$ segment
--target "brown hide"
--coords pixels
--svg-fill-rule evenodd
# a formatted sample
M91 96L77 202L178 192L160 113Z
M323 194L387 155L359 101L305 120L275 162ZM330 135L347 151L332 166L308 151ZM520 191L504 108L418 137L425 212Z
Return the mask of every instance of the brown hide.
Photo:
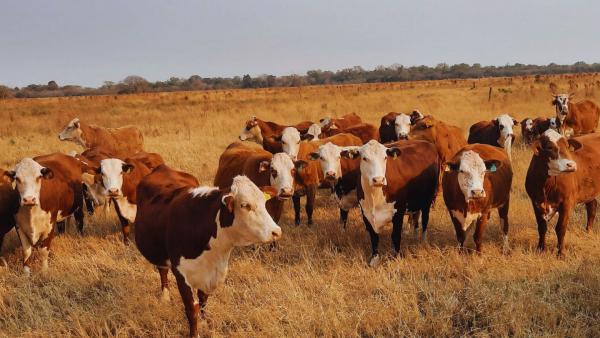
M419 120L412 126L409 138L412 139L429 141L434 144L439 155L441 163L444 163L451 158L463 147L467 144L463 132L459 127L453 126L437 120L431 116L426 116Z
M340 129L345 130L355 125L363 123L361 117L355 113L351 113L343 116L339 118L330 118L330 123L322 127L322 131L327 131L333 129Z
M468 144L473 144L477 143L491 145L498 147L503 147L497 142L500 136L500 132L497 124L492 121L481 121L474 124L470 127L468 139Z
M112 157L126 157L143 150L143 136L141 132L137 127L106 128L92 125L80 122L80 127L83 132L82 137L85 143L87 149L98 147L105 149Z
M577 136L595 132L600 115L600 108L593 102L589 100L584 100L577 103L568 103L569 112L562 125L561 126L561 130L569 128L573 128L573 136Z

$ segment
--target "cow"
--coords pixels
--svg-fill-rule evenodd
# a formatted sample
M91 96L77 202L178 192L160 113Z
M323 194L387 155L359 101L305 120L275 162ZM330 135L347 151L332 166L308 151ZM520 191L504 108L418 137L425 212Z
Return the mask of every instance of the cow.
M135 127L107 128L91 125L82 122L77 118L73 118L59 134L58 136L61 141L71 141L87 149L98 147L107 150L112 156L119 157L126 157L143 150L143 136L140 130Z
M525 118L520 122L521 128L521 133L523 141L526 144L531 144L535 138L534 125L533 119L529 118Z
M389 223L393 222L392 240L396 254L399 254L403 219L405 212L411 212L420 211L422 215L423 239L425 239L429 217L430 208L437 194L440 165L438 155L434 145L426 141L415 140L399 141L387 147L373 140L359 147L350 147L341 152L341 156L347 158L359 158L360 164L359 182L357 186L357 196L367 231L370 236L372 253L369 262L369 266L376 266L380 260L378 249L379 235Z
M431 115L424 116L415 110L411 116L412 127L409 136L410 139L429 141L434 144L439 154L441 163L444 163L451 158L463 147L467 144L467 140L465 138L462 130L458 127L444 123L444 122L437 120ZM417 118L414 116L420 116Z
M8 176L6 170L0 168L0 251L2 246L5 235L15 226L15 215L19 207L19 195ZM3 265L7 267L8 265L4 257L0 256L0 266Z
M322 129L319 124L313 123L309 128L306 134L306 135L310 135L312 141L313 140L314 141L319 139L319 137L322 133Z
M398 141L398 130L405 128L400 125L397 131L396 125L396 121L398 116L402 116L397 121L403 121L407 120L410 128L410 117L403 113L390 112L385 115L381 118L379 130L380 142L383 143L388 143Z
M490 121L481 121L472 125L469 131L468 144L476 144L474 143L486 144L499 147L504 148L507 153L509 159L511 159L511 146L514 140L514 136L513 127L519 122L506 114L504 114Z
M302 134L306 134L309 128L314 123L309 121L304 121L292 126L282 125L273 122L261 120L254 116L250 120L246 121L245 125L238 138L242 141L254 141L263 146L264 149L274 154L282 151L281 142L279 142L283 132L286 127L294 127ZM275 139L279 137L279 141Z
M361 117L355 113L351 113L343 116L339 118L334 118L328 117L320 119L320 126L324 132L333 129L340 129L344 130L352 126L363 123Z
M593 102L589 100L584 100L577 103L571 103L572 94L560 94L553 96L552 104L555 106L556 116L560 124L560 133L568 137L571 136L577 136L595 132L600 116L600 108Z
M534 119L526 118L521 121L521 130L523 141L524 143L529 145L533 143L533 141L542 135L546 130L550 129L559 130L559 123L556 117L550 118L545 118L539 117Z
M508 252L508 239L509 223L508 216L510 201L510 194L513 174L511 164L507 154L499 148L484 144L472 144L466 146L445 164L445 170L442 182L444 200L454 226L458 243L463 250L467 230L475 222L474 240L477 252L481 253L483 235L492 210L497 208L498 210L504 236L503 252Z
M564 253L564 240L570 216L575 206L581 203L585 204L587 213L587 232L591 231L595 218L597 206L596 198L600 195L600 182L597 178L600 171L600 136L593 134L568 139L554 130L548 129L533 145L534 152L526 176L525 187L531 201L538 227L539 236L538 249L541 251L545 250L545 237L547 229L547 224L558 212L559 216L556 226L558 257Z
M197 335L199 314L203 317L208 297L225 280L228 269L229 258L234 247L269 242L279 239L282 234L281 228L275 223L268 213L265 206L265 192L260 190L251 180L244 176L236 176L227 190L214 187L199 186L197 180L191 175L171 169L165 165L161 165L143 179L138 186L138 207L136 215L135 238L137 247L143 256L159 270L163 298L169 299L168 282L168 269L174 274L184 306L189 325L189 333L192 338ZM267 187L266 192L275 195L274 190Z
M19 209L15 216L16 227L23 250L23 262L25 275L30 273L30 258L34 247L38 248L42 255L42 270L46 271L48 267L48 257L56 223L63 220L68 216L73 215L81 232L83 228L83 194L82 173L79 161L72 157L61 153L52 154L22 159L13 170L5 173L15 184L19 195Z
M351 134L361 139L364 144L371 140L379 140L379 132L378 128L371 124L365 123L361 123L352 126L345 129L331 129L322 132L318 135L322 138L330 137L342 133ZM311 133L312 135L317 134L315 132Z
M277 194L277 198L270 199L266 204L267 210L276 223L279 223L282 214L284 201L293 197L296 171L301 170L308 164L304 161L299 161L293 162L288 154L282 153L272 154L262 149L252 148L238 142L229 145L219 158L219 163L213 184L217 187L224 189L232 184L234 177L241 175L248 177L253 183L260 187L267 186L273 186L276 190Z
M300 143L307 140L309 141L313 139L313 135L306 133L301 135L299 131L294 127L286 127L282 132L281 136L274 138L274 140L281 143L281 151L286 153L294 160L298 159L297 158L300 147Z

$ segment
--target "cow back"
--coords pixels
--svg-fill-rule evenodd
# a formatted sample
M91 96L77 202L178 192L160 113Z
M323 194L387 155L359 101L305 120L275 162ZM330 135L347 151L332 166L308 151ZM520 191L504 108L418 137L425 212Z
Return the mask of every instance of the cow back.
M467 144L467 142L463 134L463 130L458 127L446 124L444 122L435 120L432 116L426 116L426 117L418 121L413 127L410 133L410 138L412 139L429 141L434 144L442 162L443 163L451 158L463 147Z
M470 127L468 140L467 143L472 144L476 143L492 145L498 147L503 146L498 143L499 135L498 127L491 121L481 121L474 124Z

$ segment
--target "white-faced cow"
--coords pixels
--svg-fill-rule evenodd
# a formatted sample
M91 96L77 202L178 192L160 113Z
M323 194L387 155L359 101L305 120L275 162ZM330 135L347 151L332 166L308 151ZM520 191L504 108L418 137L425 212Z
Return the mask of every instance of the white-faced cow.
M584 100L577 103L571 103L572 95L563 94L553 96L552 104L555 106L556 112L556 117L559 121L561 134L568 137L581 135L595 132L600 116L600 108L593 102L589 100Z
M545 237L547 229L547 224L558 212L559 216L556 226L556 233L558 241L558 256L562 255L564 251L564 240L570 216L575 206L581 203L585 204L587 212L587 230L590 231L594 222L597 206L597 198L600 194L600 182L597 178L600 173L600 136L593 134L567 139L555 131L550 129L534 142L534 153L527 173L525 186L532 203L538 227L539 237L538 250L545 250Z
M253 141L263 146L264 149L274 154L282 151L281 137L285 128L290 127L296 128L301 134L305 134L313 123L314 122L307 121L301 122L295 125L287 126L268 121L264 121L254 116L250 120L246 121L245 125L238 138L242 141Z
M514 136L513 127L519 123L507 114L504 114L490 121L481 121L471 126L469 132L468 143L473 144L478 143L492 145L498 147L504 148L508 155L509 159L511 158L511 147L514 140Z
M539 117L534 119L526 118L521 121L521 131L524 144L532 144L534 140L540 137L546 130L551 129L558 131L559 129L559 123L557 117L549 118L545 118Z
M144 177L138 187L138 207L134 232L137 246L144 257L159 269L163 296L168 297L168 269L174 274L184 306L189 325L189 333L193 338L197 335L199 314L203 317L208 297L225 279L227 274L229 258L234 247L274 241L281 237L282 231L269 215L265 206L265 193L246 177L240 176L234 178L231 186L226 190L210 187L198 186L198 182L193 176L173 170L163 165ZM274 194L273 189L266 189L270 194Z
M355 113L351 113L343 116L339 118L334 118L328 117L320 119L320 126L324 132L333 129L339 129L344 130L355 125L363 123L361 117Z
M475 222L474 242L479 253L482 249L482 242L484 231L493 209L498 209L504 235L504 251L508 251L508 237L509 223L508 216L512 178L512 171L511 164L505 152L496 147L483 144L474 144L466 146L447 162L442 183L444 200L455 228L457 239L461 248L463 248L467 230Z

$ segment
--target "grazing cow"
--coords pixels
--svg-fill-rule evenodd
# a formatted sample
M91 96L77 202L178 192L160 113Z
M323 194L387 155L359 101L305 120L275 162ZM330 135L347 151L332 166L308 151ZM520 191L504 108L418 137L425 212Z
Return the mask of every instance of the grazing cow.
M208 297L225 280L228 269L229 258L234 247L274 241L281 237L282 231L269 215L265 207L265 194L245 176L238 176L234 178L231 186L226 190L210 187L198 186L198 181L191 175L173 170L163 165L142 179L138 187L138 208L136 217L135 238L138 249L146 259L157 267L160 275L163 297L168 299L168 273L169 267L175 277L184 306L189 325L190 336L194 338L197 334L199 314L203 318ZM267 192L275 194L270 188Z
M415 111L411 116L411 120L413 125L409 135L411 139L428 141L434 144L440 157L440 162L444 163L454 156L459 150L467 144L463 132L460 128L437 120L431 115L424 116L417 111ZM420 116L419 118L415 118L415 116Z
M30 257L34 247L40 248L43 258L42 269L46 270L48 266L48 257L56 223L73 214L81 233L83 226L83 187L81 179L82 175L80 164L75 158L59 153L54 153L33 158L25 158L16 165L14 170L4 173L16 183L16 188L19 194L20 207L15 216L16 225L23 251L24 272L29 275L30 269Z
M351 113L345 115L340 118L333 118L327 117L320 120L320 126L324 132L333 129L340 129L345 130L352 126L363 123L361 117L355 113Z
M546 130L551 129L558 131L559 129L559 124L556 117L550 118L545 118L539 117L534 119L526 118L521 121L521 129L523 140L525 144L532 144L532 142L543 134Z
M15 225L15 220L14 216L19 208L19 193L14 189L6 171L0 168L0 251L2 248L4 237ZM0 255L0 265L8 266L8 265L4 258Z
M296 171L306 167L307 163L304 161L299 161L293 162L288 154L282 153L278 153L274 155L264 150L249 147L239 142L236 142L228 146L219 159L219 164L214 181L214 185L222 189L228 188L232 184L234 177L241 175L247 176L253 183L260 187L267 186L273 186L277 193L277 198L270 199L266 204L267 209L274 220L278 224L282 214L284 201L292 197L294 192L294 188Z
M426 141L414 140L396 142L389 148L376 141L371 141L364 145L344 150L341 155L347 158L360 158L360 182L357 187L357 196L365 225L371 240L372 253L369 263L370 267L377 265L380 259L378 249L379 235L389 223L393 222L392 240L396 253L399 253L401 237L403 217L406 211L412 212L422 211L423 239L425 239L430 209L437 193L440 164L438 155L434 145Z
M468 144L481 143L504 148L508 155L509 159L511 159L511 146L514 139L514 135L513 128L518 122L506 114L504 114L490 121L481 121L472 125L469 131Z
M525 186L532 203L538 227L539 236L538 249L542 251L545 249L545 237L547 229L547 224L557 212L559 216L556 228L558 243L558 256L562 255L564 251L564 240L570 216L576 204L584 203L587 211L587 231L590 232L596 215L597 203L596 199L600 194L600 182L597 178L600 173L600 135L589 135L568 139L550 128L534 144L534 154L530 163L526 178Z
M511 164L506 153L496 147L484 144L473 144L466 146L447 162L442 183L444 200L454 226L459 246L463 248L467 230L475 222L476 226L474 234L474 241L478 252L482 251L482 244L483 234L491 213L492 209L498 209L504 235L504 252L508 251L508 235L509 225L508 216L512 178L512 171Z
M301 221L301 207L300 200L302 195L306 195L306 202L305 209L307 216L307 225L312 225L313 221L312 216L314 208L314 203L316 196L316 188L324 184L330 187L329 181L324 180L325 175L320 166L320 162L310 160L314 158L313 154L320 146L330 142L335 145L342 146L355 146L362 145L362 141L357 137L353 135L343 133L313 142L301 142L298 155L298 159L308 162L306 167L300 168L296 171L296 180L297 188L292 198L295 214L295 224L299 225Z
M556 109L556 117L560 124L560 133L568 137L571 136L577 136L595 132L600 116L600 108L593 102L589 100L585 100L575 103L570 102L573 95L561 94L559 95L555 95L552 102Z
M281 143L276 139L281 137L283 132L286 127L295 127L301 134L305 134L313 122L307 121L301 122L295 125L290 126L280 125L276 123L268 121L264 121L253 116L251 119L247 121L239 137L240 141L254 141L263 146L264 149L274 154L282 151Z
M98 147L105 150L114 157L126 157L143 150L143 136L140 130L135 127L107 128L91 125L82 122L77 118L71 120L58 136L61 141L71 141L87 149Z

